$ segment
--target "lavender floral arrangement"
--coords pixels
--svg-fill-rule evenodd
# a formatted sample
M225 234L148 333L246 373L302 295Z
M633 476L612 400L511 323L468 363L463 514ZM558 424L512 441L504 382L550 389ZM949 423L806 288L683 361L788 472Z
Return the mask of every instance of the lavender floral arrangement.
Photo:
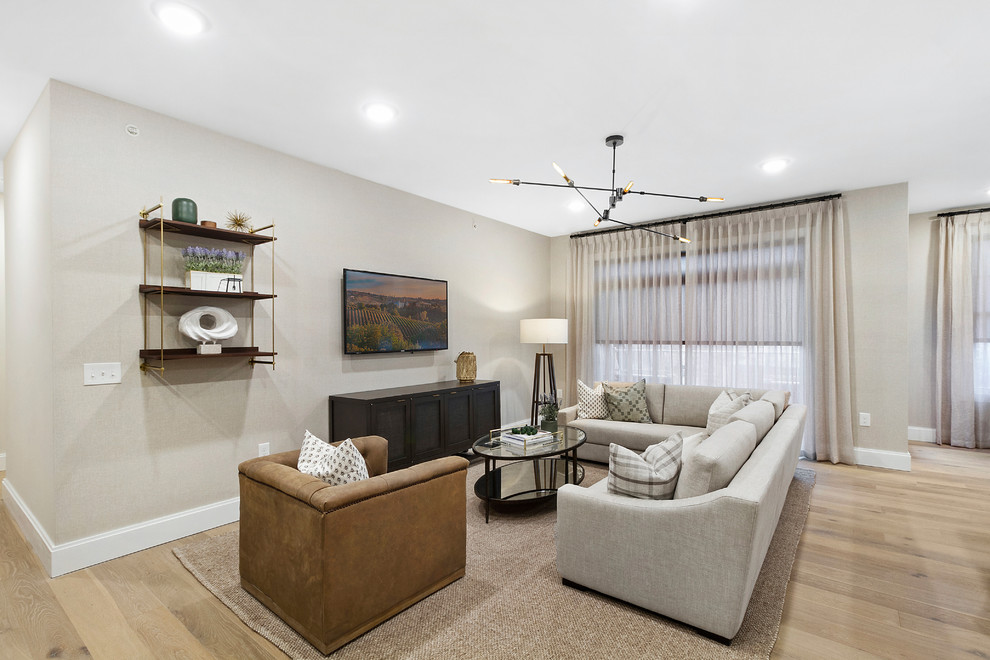
M241 274L243 270L246 253L223 249L214 249L202 247L191 246L181 249L187 271L200 271L220 273Z

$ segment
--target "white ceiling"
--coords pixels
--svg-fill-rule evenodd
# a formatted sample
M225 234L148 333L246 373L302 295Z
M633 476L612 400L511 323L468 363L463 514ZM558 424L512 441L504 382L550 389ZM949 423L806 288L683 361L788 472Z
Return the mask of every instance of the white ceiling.
M990 4L987 0L506 0L484 3L465 0L361 0L188 0L208 17L212 28L194 39L170 35L150 12L150 0L0 0L0 153L6 153L48 79L53 78L459 208L550 236L591 228L594 213L569 211L573 191L490 185L489 176L560 183L550 164L556 160L578 184L610 187L610 151L603 144L607 134L624 133L627 142L618 149L617 185L635 180L637 190L726 197L726 207L909 181L911 213L990 203L990 48L987 44ZM696 202L637 197L624 200L613 216L631 223L714 209ZM398 119L388 127L369 124L360 110L372 100L385 100L400 109ZM761 172L759 163L777 155L793 160L790 169L772 177ZM605 192L591 199L601 208Z

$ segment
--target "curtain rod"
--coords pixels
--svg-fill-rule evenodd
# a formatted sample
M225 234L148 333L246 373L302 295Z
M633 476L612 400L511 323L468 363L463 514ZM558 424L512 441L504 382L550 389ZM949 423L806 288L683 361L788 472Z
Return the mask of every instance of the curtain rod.
M701 214L666 220L649 221L628 227L623 227L600 230L591 230L571 234L569 238L578 238L592 235L605 234L624 231L628 231L632 229L679 224L684 224L700 220L762 211L788 207L841 198L842 193L835 193L826 195L741 208L706 214Z
M960 210L962 211L946 212L937 214L938 218L946 217L950 217L958 215L965 215L977 213L990 212L990 208L979 208L981 209Z

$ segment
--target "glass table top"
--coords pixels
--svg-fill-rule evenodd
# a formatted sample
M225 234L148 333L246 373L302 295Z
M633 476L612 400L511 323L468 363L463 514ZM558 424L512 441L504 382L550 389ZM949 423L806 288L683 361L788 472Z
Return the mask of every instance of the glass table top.
M553 433L550 438L545 435L528 440L524 442L520 441L513 442L502 436L511 432L509 428L494 430L474 443L473 450L476 454L492 459L505 460L531 459L552 456L568 452L583 444L587 440L584 431L571 427L565 427Z

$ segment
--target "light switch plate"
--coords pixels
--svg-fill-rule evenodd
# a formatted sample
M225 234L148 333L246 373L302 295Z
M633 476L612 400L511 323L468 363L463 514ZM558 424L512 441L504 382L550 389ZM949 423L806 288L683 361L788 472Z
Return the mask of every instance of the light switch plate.
M258 457L267 456L270 454L270 443L267 442L263 443L259 443L258 448Z
M861 412L859 414L859 425L863 427L867 427L871 426L871 413Z
M121 363L116 362L114 363L88 363L84 364L84 386L121 383Z

